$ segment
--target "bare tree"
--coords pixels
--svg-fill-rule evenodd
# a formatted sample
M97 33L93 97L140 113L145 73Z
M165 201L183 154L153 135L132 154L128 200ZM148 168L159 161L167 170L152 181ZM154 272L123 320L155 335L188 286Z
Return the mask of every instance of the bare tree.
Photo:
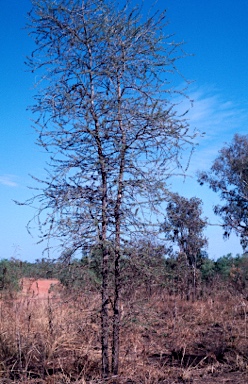
M173 38L164 35L165 13L156 13L144 20L139 7L131 9L128 1L123 8L109 0L32 0L33 8L29 15L31 32L37 47L27 63L40 79L37 85L37 93L32 110L35 115L35 126L38 132L38 144L49 152L50 158L46 180L39 180L42 184L36 197L28 202L38 201L40 207L36 214L43 239L58 238L65 249L79 249L98 245L102 258L102 366L104 378L118 373L119 355L120 297L121 282L120 261L123 241L132 237L137 233L156 232L154 213L158 213L160 205L166 197L166 181L179 165L179 154L190 146L193 138L183 117L178 115L175 101L180 93L171 82L178 73L174 63L182 54L179 44L174 43ZM113 334L110 338L110 317L109 308L110 297L113 308ZM109 282L109 270L113 259L114 281L112 292ZM110 365L109 341L112 340L112 364Z

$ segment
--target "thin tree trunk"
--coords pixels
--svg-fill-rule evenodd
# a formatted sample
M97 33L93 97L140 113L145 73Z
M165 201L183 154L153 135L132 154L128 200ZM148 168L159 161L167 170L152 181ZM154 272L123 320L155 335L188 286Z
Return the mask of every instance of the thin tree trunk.
M109 250L106 243L107 233L107 218L106 214L107 206L107 176L105 170L105 165L102 157L101 148L100 143L98 147L99 155L101 160L102 180L103 193L102 196L102 239L101 237L102 245L102 297L101 320L101 330L102 334L101 338L102 350L102 378L108 378L110 373L109 358L109 319L109 311L108 307L109 303Z
M196 268L194 263L192 267L193 267L193 296L192 301L195 302L196 298Z
M112 375L118 375L119 365L119 351L120 347L119 343L120 323L120 293L121 289L120 268L120 260L121 228L121 214L120 210L122 202L123 183L123 179L125 167L126 141L126 134L125 129L123 126L121 110L121 87L120 78L121 77L117 76L118 98L118 114L119 128L121 133L122 141L122 145L120 163L119 173L118 180L118 185L117 198L115 207L114 211L115 221L115 254L114 277L114 284L113 323L113 329L112 352ZM125 58L123 55L123 63L125 62Z
M109 360L109 311L108 307L109 301L109 250L106 243L107 235L107 218L106 214L107 206L107 176L105 170L105 166L104 161L102 155L101 148L100 143L98 147L99 156L101 160L102 182L103 193L102 196L102 254L102 297L101 320L101 329L102 335L101 339L102 347L102 378L108 378L110 373Z
M118 375L119 365L119 344L120 322L120 291L121 287L120 280L120 255L119 250L117 250L115 258L115 284L113 311L114 312L113 317L113 330L112 353L112 374L114 375Z
M110 373L109 354L109 311L108 307L109 301L109 275L108 264L109 256L108 247L106 246L107 234L107 203L108 197L107 190L108 192L107 183L107 173L101 138L99 133L100 129L99 119L95 111L94 102L95 99L94 84L92 72L90 72L89 77L90 77L91 93L91 106L90 111L94 121L95 125L94 137L96 143L101 173L102 189L102 207L101 230L100 240L102 253L102 297L101 320L101 335L102 357L102 378L108 378ZM91 47L89 42L87 42L87 46L90 59L90 68L93 68L92 53Z
M102 378L108 378L110 370L109 367L109 317L108 306L109 302L108 281L108 253L105 246L103 246L102 273L102 297L101 320L101 335L102 357Z

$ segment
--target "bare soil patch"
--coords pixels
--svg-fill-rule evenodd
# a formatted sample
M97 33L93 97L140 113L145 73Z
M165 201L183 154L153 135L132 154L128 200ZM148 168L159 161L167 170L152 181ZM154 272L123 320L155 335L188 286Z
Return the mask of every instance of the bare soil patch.
M42 279L26 278L22 278L21 281L22 295L28 296L32 298L47 298L50 296L54 296L58 290L59 284L60 284L59 280L55 279Z

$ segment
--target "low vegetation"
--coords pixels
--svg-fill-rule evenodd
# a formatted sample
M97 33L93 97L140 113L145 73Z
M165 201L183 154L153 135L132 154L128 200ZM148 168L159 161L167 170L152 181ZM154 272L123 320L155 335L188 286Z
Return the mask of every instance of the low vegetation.
M149 260L145 253L139 253L123 260L123 266L127 278L123 280L121 302L120 369L118 377L109 378L106 383L132 384L217 383L247 383L248 355L248 257L227 255L220 258L215 262L204 256L198 266L197 293L193 295L191 287L190 267L183 268L184 257L163 259L158 250ZM31 264L14 260L1 260L0 267L2 278L7 285L2 285L2 298L0 304L0 383L62 383L103 383L101 376L101 299L97 260L76 260L62 270L60 262L52 263L44 259ZM31 270L36 279L47 277L48 269L50 278L59 278L64 284L54 289L50 296L40 298L20 295L16 283L16 276L31 276ZM110 302L109 308L110 314L112 310Z

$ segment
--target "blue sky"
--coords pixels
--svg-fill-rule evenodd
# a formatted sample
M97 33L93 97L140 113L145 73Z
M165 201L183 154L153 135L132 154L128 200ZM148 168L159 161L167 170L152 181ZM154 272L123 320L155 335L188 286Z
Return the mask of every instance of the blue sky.
M169 21L168 33L175 33L175 41L185 41L185 51L193 55L179 62L179 68L185 77L194 81L189 90L190 97L194 100L194 106L189 114L190 124L206 134L203 138L199 138L199 143L189 169L189 179L184 183L177 179L173 182L173 190L188 197L197 196L204 201L204 214L209 217L211 222L216 224L220 221L212 212L212 206L218 201L217 196L206 187L200 187L196 182L194 176L197 169L208 169L225 142L230 142L235 132L246 135L248 114L247 103L248 75L248 25L247 21L248 7L247 0L232 1L228 0L211 0L207 1L191 0L158 0L157 8L166 8ZM33 239L26 231L26 224L34 213L31 208L15 206L12 199L22 201L31 196L33 192L26 187L33 184L29 174L43 176L46 157L40 148L35 145L35 134L31 126L31 114L25 109L32 104L33 88L36 76L28 72L24 64L25 56L31 53L33 44L24 27L26 23L26 14L30 7L30 0L4 0L1 5L0 22L0 85L0 203L1 209L0 232L0 258L18 257L24 260L34 260L41 257L43 245L35 245L38 239L35 230ZM213 226L208 229L206 234L209 239L209 257L215 258L230 252L234 254L242 251L238 240L234 235L227 241L223 241L221 229L217 226Z

